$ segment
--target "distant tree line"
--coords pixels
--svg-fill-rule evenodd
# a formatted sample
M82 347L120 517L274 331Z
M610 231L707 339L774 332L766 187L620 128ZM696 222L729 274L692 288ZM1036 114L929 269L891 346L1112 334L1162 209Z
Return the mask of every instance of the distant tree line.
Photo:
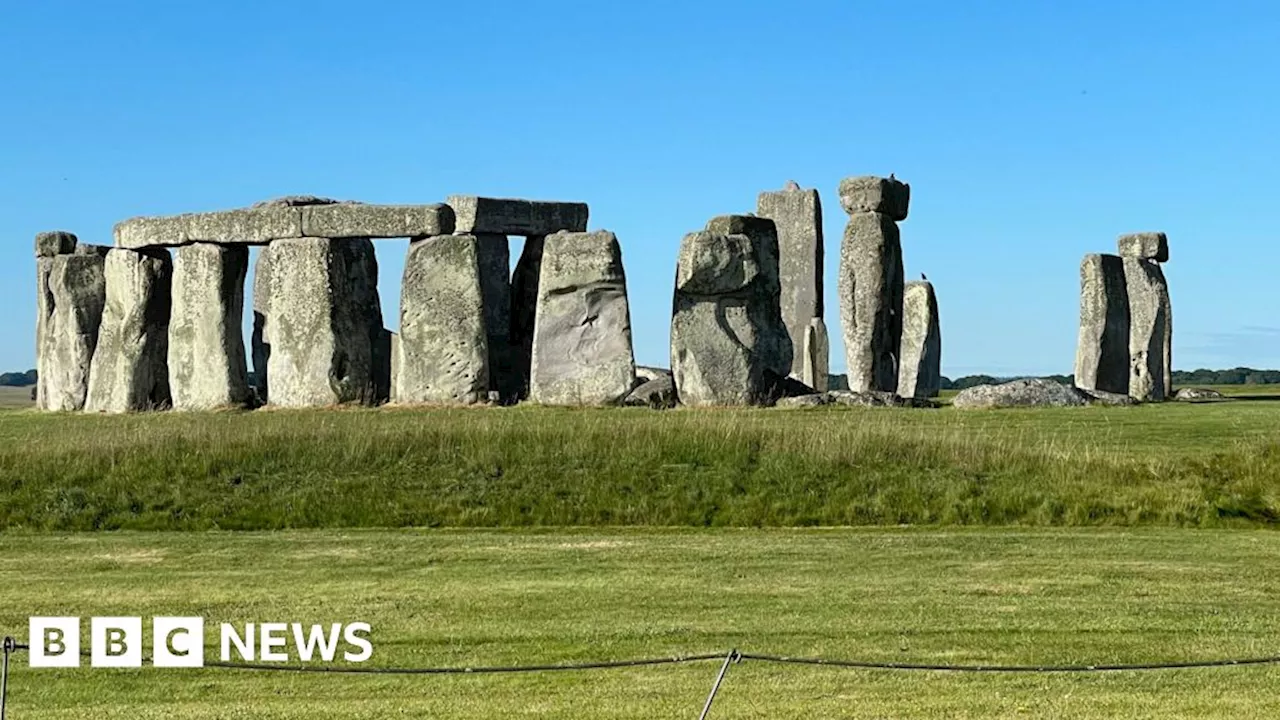
M36 384L37 380L37 372L34 368L25 372L12 372L0 374L0 386L15 387L23 387Z

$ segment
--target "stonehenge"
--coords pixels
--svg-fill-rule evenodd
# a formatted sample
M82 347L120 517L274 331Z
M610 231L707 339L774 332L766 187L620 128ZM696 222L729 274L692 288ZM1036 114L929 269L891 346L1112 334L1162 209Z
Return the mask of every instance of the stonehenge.
M534 403L559 405L606 405L619 403L634 389L636 380L629 309L621 249L615 234L605 231L586 233L559 232L545 237L542 253L530 371L530 398Z
M1127 394L1138 401L1162 401L1172 396L1172 309L1167 283L1160 265L1170 257L1165 233L1145 232L1121 235L1117 242L1119 255L1086 255L1081 266L1080 326L1075 363L1075 385L1081 389Z
M167 357L171 305L172 258L165 248L147 248L140 250L114 248L106 254L104 266L105 286L105 301L98 338L89 373L88 391L84 409L89 412L119 413L164 408L171 404Z
M927 399L938 395L941 382L941 340L937 301L933 285L927 281L913 281L905 284L903 307L903 327L899 357L900 368L896 393L900 396Z
M839 187L841 206L849 215L841 248L839 283L840 310L850 390L857 392L873 390L893 392L897 389L898 363L903 323L902 313L904 286L902 253L897 222L906 218L909 200L909 186L895 179L864 176L843 179Z
M104 265L105 254L100 246L81 246L74 235L64 232L40 233L36 238L37 266L37 407L42 410L61 411L76 411L84 408L88 394L91 363L96 350L106 297Z
M824 321L823 278L824 245L820 196L815 189L803 190L795 182L788 182L782 191L762 192L757 198L757 216L774 220L779 246L779 274L782 316L795 350L790 374L819 391L827 391L828 336Z
M244 283L248 267L249 254L247 247L201 243L196 243L176 249L173 256L172 307L169 323L168 360L170 387L174 408L180 410L199 410L246 405L251 400L241 323L244 303Z

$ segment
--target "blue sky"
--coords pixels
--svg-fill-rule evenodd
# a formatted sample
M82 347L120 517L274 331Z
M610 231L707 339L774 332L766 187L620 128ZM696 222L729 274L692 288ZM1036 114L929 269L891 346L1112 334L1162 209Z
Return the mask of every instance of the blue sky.
M308 193L373 202L437 202L454 193L587 201L593 229L611 229L621 238L628 275L638 362L666 366L671 284L679 239L719 213L754 211L756 193L793 179L823 192L827 256L827 321L833 336L832 368L843 370L835 276L844 217L834 190L845 175L894 173L913 185L911 217L901 225L907 278L927 272L940 297L946 375L1071 372L1078 318L1078 265L1086 252L1113 252L1118 233L1155 228L1170 233L1171 261L1166 267L1175 313L1174 367L1280 366L1275 193L1280 184L1280 6L1265 2L727 2L280 2L237 0L207 3L0 1L0 282L8 311L0 326L0 370L34 366L34 233L47 229L71 229L86 242L109 243L111 225L129 216L230 208L285 194ZM379 245L384 312L395 328L404 241Z

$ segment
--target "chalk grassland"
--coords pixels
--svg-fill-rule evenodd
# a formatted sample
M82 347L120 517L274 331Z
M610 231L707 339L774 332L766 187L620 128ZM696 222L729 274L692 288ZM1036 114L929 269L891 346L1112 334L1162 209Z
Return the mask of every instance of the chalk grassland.
M62 529L268 529L314 527L491 526L581 526L1040 525L1270 526L1280 521L1280 402L1243 401L1230 403L988 411L829 408L657 412L641 409L363 409L98 416L11 411L0 413L0 528Z
M34 403L31 399L31 387L14 387L0 386L0 409L20 409L33 407Z
M1114 530L613 530L601 531L295 531L259 534L196 533L0 534L0 628L24 636L28 615L105 615L199 615L212 627L223 621L371 622L375 649L370 666L445 666L578 661L717 652L729 650L898 662L957 663L1140 663L1269 655L1280 646L1280 534L1256 531ZM11 679L10 717L37 720L81 718L567 718L693 718L699 712L719 664L513 676L334 676L210 669L31 670L21 658ZM731 669L711 718L1274 718L1280 711L1280 668L1267 666L1084 675L961 675L794 667L745 662Z

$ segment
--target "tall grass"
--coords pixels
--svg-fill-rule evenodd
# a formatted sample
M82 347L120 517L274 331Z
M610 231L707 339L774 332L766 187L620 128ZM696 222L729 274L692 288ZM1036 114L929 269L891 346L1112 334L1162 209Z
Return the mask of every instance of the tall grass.
M0 413L0 527L55 529L263 529L293 527L500 526L571 525L762 526L933 524L947 525L1272 525L1280 518L1280 404L1237 403L1218 405L979 412L864 409L673 411L526 408L285 411L138 415L119 417Z

